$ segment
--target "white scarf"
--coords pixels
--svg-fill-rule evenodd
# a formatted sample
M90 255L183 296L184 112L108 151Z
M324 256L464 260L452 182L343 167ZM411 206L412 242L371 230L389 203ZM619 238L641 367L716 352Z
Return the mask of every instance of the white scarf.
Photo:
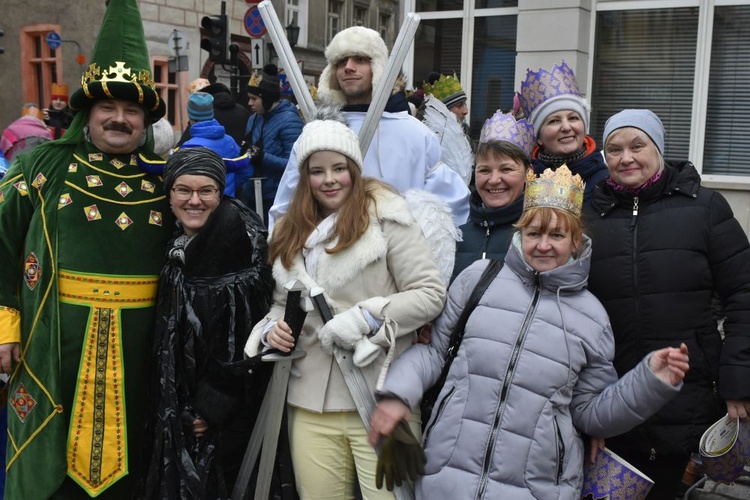
M324 245L331 236L336 226L338 219L338 212L334 213L322 220L309 236L302 250L307 273L317 282L317 263L322 253L328 248L332 248L336 245L336 240L328 241L328 246Z

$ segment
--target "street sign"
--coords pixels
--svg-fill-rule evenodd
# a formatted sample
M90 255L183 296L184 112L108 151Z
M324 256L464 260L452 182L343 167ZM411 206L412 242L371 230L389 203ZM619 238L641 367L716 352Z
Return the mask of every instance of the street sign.
M258 38L252 38L250 43L251 49L250 49L252 68L263 68L265 64L264 63L265 40Z
M181 55L179 56L173 56L168 59L168 73L184 72L189 70L188 57L187 55Z
M246 31L251 38L261 38L267 31L267 30L257 5L252 5L247 11L245 15L243 24Z
M179 30L174 29L170 34L168 38L167 44L169 48L170 54L172 57L176 57L180 56L184 54L187 48L187 41L185 35Z
M61 46L62 40L59 34L53 31L48 34L46 38L46 42L51 50L57 50Z

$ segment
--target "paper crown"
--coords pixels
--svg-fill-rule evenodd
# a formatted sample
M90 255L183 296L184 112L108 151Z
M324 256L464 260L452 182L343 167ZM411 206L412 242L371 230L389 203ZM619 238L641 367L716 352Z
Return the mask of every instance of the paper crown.
M51 88L51 99L60 98L66 101L68 100L68 87L66 84L62 84L52 83Z
M278 74L278 68L272 64L268 64L260 71L255 71L251 76L248 83L247 92L263 97L269 94L268 97L276 97L277 101L281 90L280 87L280 80Z
M743 473L746 462L750 457L750 424L739 420L733 420L727 414L705 431L699 442L699 449L705 469L706 475L711 479L718 482L732 483Z
M423 86L424 92L432 95L439 99L449 108L457 104L466 99L466 95L464 92L458 79L455 75L441 75L433 84L425 83Z
M591 464L587 459L584 468L584 477L583 488L580 496L581 500L619 499L644 500L655 483L651 479L615 453L605 447L597 451L595 462Z
M147 111L147 116L153 121L160 119L166 112L165 104L156 88L151 72L151 65L140 12L137 0L111 0L107 8L91 58L92 62L81 78L81 88L74 92L70 100L70 107L76 111L88 107L98 99L122 99L142 105Z
M251 75L248 84L248 86L253 87L259 87L261 82L263 81L263 77L260 71L257 71Z
M479 142L484 143L494 140L504 141L509 142L518 146L524 151L527 157L531 156L535 143L535 136L533 126L524 119L517 120L511 113L506 114L499 110L492 117L486 120L481 130Z
M198 78L193 80L188 87L188 93L191 94L201 91L206 87L210 85L210 80L203 78Z
M528 68L525 81L521 85L521 107L525 117L534 122L533 112L544 102L559 96L568 95L573 95L581 98L581 94L573 71L563 60L560 65L554 65L551 72L543 68L535 72Z
M555 170L547 169L537 177L532 170L527 171L526 182L526 188L524 198L524 211L533 208L547 207L561 209L580 219L584 193L584 183L579 174L573 175L564 163Z

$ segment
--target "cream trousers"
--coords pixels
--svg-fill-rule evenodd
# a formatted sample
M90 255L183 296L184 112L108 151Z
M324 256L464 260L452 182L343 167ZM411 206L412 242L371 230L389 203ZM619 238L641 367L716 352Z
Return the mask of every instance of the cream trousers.
M375 485L375 475L377 460L377 455L367 441L367 431L356 411L316 413L288 405L288 420L290 445L297 490L302 500L350 500L354 498L355 477L358 478L363 500L393 500L395 495L384 488L379 491ZM416 436L420 436L420 425L417 417L413 415L409 425Z

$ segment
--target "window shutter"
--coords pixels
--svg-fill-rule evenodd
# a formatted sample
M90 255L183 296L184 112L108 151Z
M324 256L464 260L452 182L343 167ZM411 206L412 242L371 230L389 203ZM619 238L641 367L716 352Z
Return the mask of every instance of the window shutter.
M703 174L750 175L750 165L747 160L750 156L750 87L747 83L750 77L750 5L715 7L712 48L703 163Z
M698 7L688 8L621 11L604 11L597 14L591 122L590 133L600 146L605 122L612 115L623 109L634 108L650 109L659 116L664 124L666 132L665 158L688 160L697 37Z

